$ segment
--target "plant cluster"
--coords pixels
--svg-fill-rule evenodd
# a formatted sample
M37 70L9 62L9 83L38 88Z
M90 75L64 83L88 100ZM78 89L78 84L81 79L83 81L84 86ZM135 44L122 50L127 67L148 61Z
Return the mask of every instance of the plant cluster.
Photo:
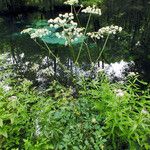
M122 31L122 27L117 26L113 25L102 27L96 32L88 31L90 30L89 26L90 26L91 17L97 17L101 16L101 9L99 8L95 5L86 7L80 6L80 8L78 12L77 13L74 7L75 4L78 4L78 1L73 1L69 0L64 3L70 5L71 5L71 12L69 13L61 14L57 17L53 19L49 19L48 21L48 25L45 26L37 29L31 28L23 30L21 33L28 33L32 39L33 39L37 42L36 38L39 38L46 44L56 44L52 39L57 39L54 41L59 41L59 43L65 46L68 46L72 52L72 56L75 63L76 64L77 64L82 50L84 46L87 48L89 58L90 62L94 62L93 61L91 57L90 49L88 45L88 41L92 38L92 40L91 44L93 44L97 46L97 47L102 50L100 51L97 59L95 60L97 61L99 60L103 52L106 47L107 42L109 38L109 36L114 35ZM81 26L79 17L78 16L82 13L87 13L88 15L87 24L86 22L85 28ZM79 48L76 57L75 55L75 51L74 46L78 44ZM100 40L103 41L104 38L104 45L102 49L101 48L99 44ZM51 53L54 57L54 53L52 54L52 50L46 45L46 47L50 52Z
M3 83L7 84L10 88L6 90L1 85L0 90L0 149L11 149L15 150L20 149L30 150L53 149L73 149L77 150L82 149L94 149L98 150L113 149L144 149L148 150L150 147L149 143L150 131L149 125L150 121L150 105L149 88L145 91L141 91L137 83L138 82L145 83L138 80L137 76L129 76L129 79L123 85L110 83L103 71L100 71L98 76L94 80L90 80L90 78L83 78L80 82L76 84L78 92L78 96L74 98L72 87L67 88L55 81L44 91L37 91L33 86L31 81L24 79L19 79L19 82L9 77L3 79ZM7 71L2 72L4 77Z
M19 149L32 150L51 149L60 150L64 149L83 150L94 149L98 150L117 149L150 149L150 104L149 97L150 93L149 86L145 83L139 80L136 74L130 74L126 82L122 84L114 83L110 83L104 72L101 69L95 79L87 78L80 78L80 81L75 83L76 88L74 93L73 87L66 88L55 81L44 91L37 91L31 81L24 79L16 80L10 76L6 76L8 70L4 70L3 74L1 71L1 76L6 78L1 78L0 97L0 149L10 149L15 150ZM36 38L40 38L44 42L44 46L55 59L59 60L50 49L47 41L51 38L61 38L65 41L63 44L73 49L72 44L77 40L82 37L77 57L74 62L77 63L84 44L86 45L87 35L93 38L100 39L108 35L96 61L99 59L106 46L110 34L115 34L122 31L122 28L114 25L103 27L98 30L98 32L89 32L87 33L92 14L101 15L101 10L95 6L91 7L83 8L81 12L86 13L90 13L88 19L87 23L85 28L78 28L78 23L74 22L73 5L79 2L74 0L69 0L65 3L71 5L71 13L60 14L57 18L48 20L48 26L36 29L30 28L23 30L22 33L27 33L37 42ZM142 90L139 84L143 84L147 85L147 90ZM32 70L39 70L39 65L34 64ZM91 73L93 70L93 66L92 64ZM87 49L90 57L89 49ZM78 95L75 98L74 94ZM78 19L76 13L76 19Z

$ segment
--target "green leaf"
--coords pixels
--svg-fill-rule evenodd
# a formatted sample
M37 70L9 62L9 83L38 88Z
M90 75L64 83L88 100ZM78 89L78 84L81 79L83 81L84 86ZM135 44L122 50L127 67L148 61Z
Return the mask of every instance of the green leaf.
M3 125L3 121L0 117L0 127L4 126Z
M8 135L6 131L7 130L0 130L0 135L2 135L7 138L8 136Z

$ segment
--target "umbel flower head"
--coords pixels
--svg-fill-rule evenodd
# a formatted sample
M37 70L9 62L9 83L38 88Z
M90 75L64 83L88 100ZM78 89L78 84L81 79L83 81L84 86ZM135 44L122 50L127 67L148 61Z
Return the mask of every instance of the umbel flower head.
M59 14L59 17L57 17L54 19L50 19L49 18L48 23L50 23L50 27L58 28L62 27L66 27L68 24L72 24L73 26L77 26L77 23L73 22L74 16L72 13L66 13L64 14Z
M93 7L89 6L81 11L81 12L86 13L94 14L101 15L101 9L97 8L95 5L91 6Z
M55 34L58 38L62 38L65 39L66 43L65 41L65 45L70 45L68 44L74 43L72 42L79 40L77 39L83 36L82 30L83 32L84 28L78 28L77 25L78 25L77 23L73 21L74 17L75 16L71 13L67 13L63 14L59 14L59 17L57 17L54 19L47 20L49 21L47 22L51 24L49 26L53 28L57 28L55 29L59 28L60 30L60 31L55 33Z
M21 35L22 34L26 33L30 35L31 39L35 39L39 37L40 38L44 37L42 36L46 36L50 34L51 34L51 30L50 32L47 28L36 29L30 28L26 28L28 29L23 29L25 30L21 31Z
M89 36L89 37L99 39L104 37L104 35L109 35L107 34L111 35L109 34L115 34L122 31L122 27L112 25L110 26L103 27L98 30L98 32L90 32L86 34Z
M77 0L66 0L68 1L64 2L64 4L71 5L71 6L79 3L79 1Z

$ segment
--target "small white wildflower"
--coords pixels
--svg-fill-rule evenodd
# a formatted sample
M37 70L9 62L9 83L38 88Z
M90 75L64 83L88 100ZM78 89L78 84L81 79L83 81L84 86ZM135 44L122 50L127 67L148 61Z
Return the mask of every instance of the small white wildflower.
M84 7L82 3L80 6L82 9Z
M114 91L115 91L117 97L123 97L125 93L123 90L119 89L115 89Z
M75 38L74 41L78 41L78 38Z
M118 31L121 32L122 31L122 27L119 27Z
M48 22L49 23L53 23L53 19L49 19Z
M22 58L24 58L25 54L23 53L22 52L19 56Z
M139 40L135 45L138 46L142 45L141 44Z
M30 35L31 39L34 39L38 37L37 34L33 33Z
M8 85L3 85L2 88L5 89L3 90L7 92L11 90L13 88Z
M134 72L129 72L128 77L132 77L136 75L136 73Z
M39 68L39 64L34 63L31 69L34 70L36 70L36 72Z
M22 83L23 85L26 84L31 84L29 85L33 84L32 81L28 80L29 79L24 79Z
M13 101L14 101L18 98L16 96L12 96L7 99Z
M142 109L141 113L144 114L148 114L148 111L146 109Z
M51 29L52 28L55 26L52 24L49 25Z
M43 69L40 70L42 74L49 75L47 76L54 75L54 71L52 67L47 68Z
M99 69L98 67L96 71L97 73L101 72L101 73L105 71L105 70L99 67Z
M55 24L54 27L55 28L59 28L59 25Z
M61 36L59 32L57 32L55 33L56 37L61 38Z
M59 17L62 17L64 15L60 14L59 13Z
M65 46L69 45L68 44L67 40L65 43Z
M91 122L95 124L97 122L95 118L94 119L93 117Z
M116 93L116 96L119 97L123 97L124 95L124 93L122 92Z
M25 65L28 66L30 62L25 62Z

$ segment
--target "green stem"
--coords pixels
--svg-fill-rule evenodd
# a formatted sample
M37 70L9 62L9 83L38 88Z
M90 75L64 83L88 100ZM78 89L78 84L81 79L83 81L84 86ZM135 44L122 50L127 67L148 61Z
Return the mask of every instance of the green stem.
M73 13L73 6L71 4L71 13Z
M50 51L49 52L49 57L51 55L57 60L59 59L51 50L47 44L47 43L43 41L43 42L46 47L46 48L38 43L36 40L34 40L37 45L43 49ZM59 65L65 70L63 71L69 72L69 70L65 67L67 66L65 66L59 61L58 61Z
M70 47L73 58L73 61L75 61L75 56L73 47L70 43L69 46Z
M109 33L102 48L101 52L100 52L98 57L96 61L97 62L100 58L103 52L104 51L109 38Z
M77 63L81 53L81 51L83 47L84 41L83 41L81 45L76 59L75 64ZM85 30L83 35L84 37L87 31L87 29L89 25L91 17L91 14L90 14L87 22Z
M83 43L87 46L86 47L88 52L89 60L90 58L90 63L92 63L92 60L89 48L86 42Z
M78 13L76 11L74 7L73 7L76 17L77 21L80 27L81 25L80 21L78 17Z
M101 56L103 52L104 51L109 38L109 34L108 34L104 44L101 51L100 52L97 59L96 60L94 64L91 68L90 70L92 71L96 63L97 63Z

